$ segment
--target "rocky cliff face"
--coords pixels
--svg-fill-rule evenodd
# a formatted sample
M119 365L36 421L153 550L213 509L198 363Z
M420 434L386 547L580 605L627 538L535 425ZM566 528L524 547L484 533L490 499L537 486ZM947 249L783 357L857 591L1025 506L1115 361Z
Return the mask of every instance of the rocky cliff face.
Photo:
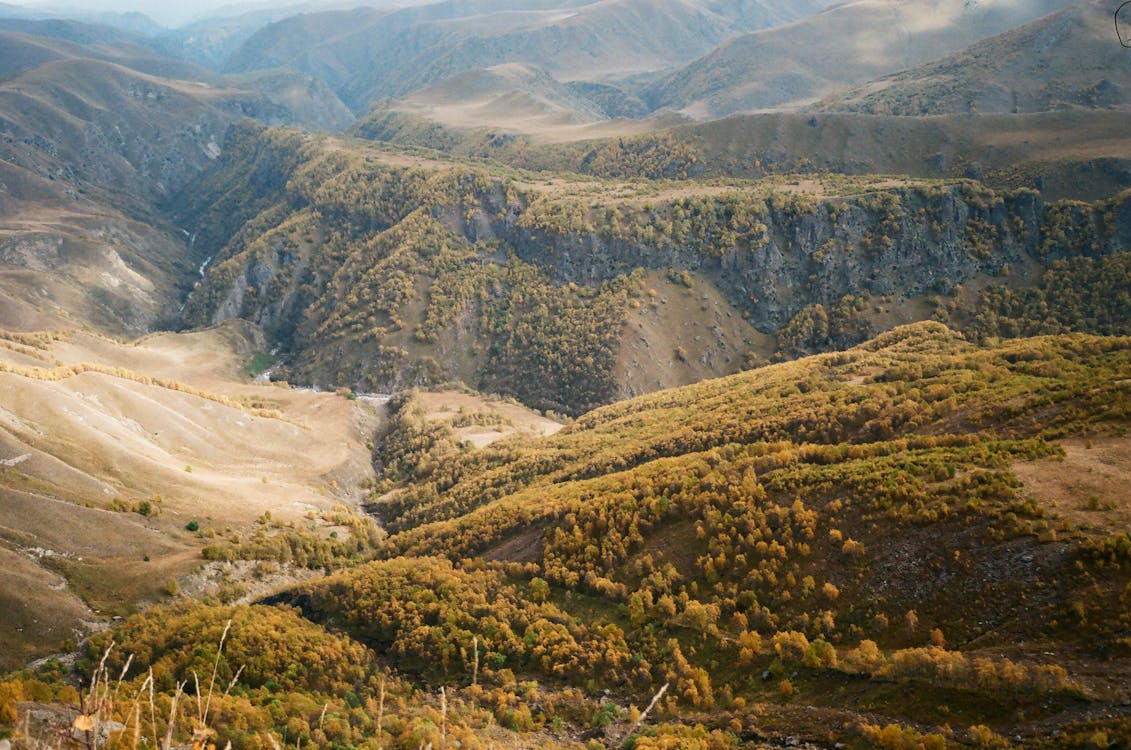
M754 185L723 189L689 182L672 195L611 197L628 189L624 184L600 183L574 187L543 178L518 179L480 169L364 149L354 156L266 133L244 132L224 151L231 155L197 197L200 206L226 205L251 174L259 186L256 211L222 209L231 232L215 231L226 223L203 209L197 219L211 228L216 261L186 308L186 323L200 326L239 316L257 322L289 353L291 377L372 389L454 379L515 394L537 405L575 410L657 382L681 361L699 365L686 379L726 373L770 354L765 336L774 336L817 305L831 309L850 301L849 339L860 338L894 322L871 318L860 300L872 299L896 306L910 299L946 297L971 280L1012 276L1021 285L1060 258L1105 255L1131 245L1130 196L1100 204L1046 203L1033 191L998 194L972 182L906 184L875 182L853 192L776 192ZM632 373L628 360L639 360L626 341L650 348L653 373ZM663 313L664 325L647 325L641 314L669 301L684 307ZM587 393L582 402L547 392L553 387ZM927 317L936 309L924 303L905 315ZM703 339L724 343L714 351Z
M933 187L891 187L857 197L829 199L776 195L753 207L759 231L727 238L678 240L660 235L650 243L629 239L617 228L601 225L584 232L526 228L522 219L527 207L520 204L499 207L487 197L480 218L502 211L507 219L463 228L473 239L487 234L504 242L524 260L544 269L556 282L593 284L631 273L637 268L686 270L703 274L764 333L775 333L803 308L812 304L833 305L847 295L898 297L950 294L954 288L977 276L992 276L1035 264L1043 268L1058 260L1084 255L1097 257L1131 245L1131 201L1128 196L1096 205L1073 202L1047 204L1035 190L1000 194L968 181ZM712 210L737 210L734 199L721 197ZM649 218L659 225L669 220L666 207L658 207Z
M227 129L244 118L257 118L267 123L342 128L351 120L348 111L324 85L288 72L231 82L201 70L201 79L164 77L143 71L167 66L180 75L195 75L195 69L150 55L134 60L108 42L91 47L27 35L11 34L50 53L45 61L18 59L22 66L0 83L0 216L0 289L11 298L0 325L69 326L67 314L115 334L139 335L170 323L195 278L201 260L192 233L168 222L161 209L220 157Z
M909 296L942 293L979 274L997 274L1003 266L1035 259L1048 260L1040 245L1046 207L1034 192L1004 197L979 193L962 184L932 191L893 191L858 200L800 204L767 202L761 239L713 247L707 252L673 242L651 245L602 236L599 231L585 235L516 231L507 236L523 259L547 267L559 282L592 281L630 272L635 268L676 268L707 274L732 304L750 315L758 329L770 334L785 324L802 308L813 303L832 305L846 295Z

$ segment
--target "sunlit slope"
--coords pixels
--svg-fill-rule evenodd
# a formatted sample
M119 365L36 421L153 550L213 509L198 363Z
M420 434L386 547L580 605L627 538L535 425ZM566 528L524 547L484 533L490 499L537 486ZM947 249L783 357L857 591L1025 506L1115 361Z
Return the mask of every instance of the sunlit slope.
M630 702L646 700L664 680L672 685L660 716L698 716L817 739L836 725L842 741L890 723L962 738L982 725L1028 744L1089 717L1125 729L1127 690L1128 505L1119 484L1131 463L1128 429L1131 350L1128 339L1077 335L1026 339L979 348L937 323L897 329L860 347L646 396L591 412L551 438L499 442L479 451L461 453L449 436L412 417L412 401L395 406L391 432L377 452L393 487L372 506L391 528L387 560L308 585L280 597L434 680L460 681L473 669L467 644L477 637L487 684L508 679L500 666L554 685L613 686Z
M877 80L837 95L817 105L822 109L905 115L932 115L962 113L1020 113L1075 109L1126 109L1131 79L1127 73L1131 51L1119 45L1114 37L1110 3L1085 2L986 40L945 58Z
M122 611L158 594L158 589L199 562L201 543L190 531L246 527L266 512L286 522L324 511L336 501L349 501L371 473L366 445L378 416L378 406L337 396L251 384L243 371L255 342L243 328L230 326L189 335L157 335L131 346L79 333L53 335L5 334L0 359L0 444L4 501L0 516L4 548L40 566L43 594L26 600L50 633L30 628L17 637L11 631L17 624L4 621L5 637L40 650L56 646L79 625L72 616L52 617L47 590L58 590L56 597L71 598L50 571L61 573L72 591L102 611ZM36 570L23 563L23 578L34 579ZM9 664L18 664L26 652L14 650Z
M924 323L898 329L856 349L786 363L622 402L587 414L558 435L532 447L510 446L500 453L476 455L443 470L445 488L438 502L407 503L416 507L390 516L393 529L410 529L391 541L404 546L438 534L470 549L486 549L497 533L461 538L456 528L473 526L477 517L503 519L491 512L493 503L517 504L512 492L549 483L564 491L563 482L587 481L662 459L734 445L759 445L770 465L804 463L805 445L840 446L831 455L850 455L849 445L879 444L920 437L926 443L952 435L971 436L971 441L1053 438L1096 430L1122 430L1126 339L1082 336L1023 339L982 350L937 323ZM552 512L544 502L526 510L538 514ZM505 523L510 530L530 520L515 518ZM420 523L454 519L452 526ZM507 468L525 467L513 478ZM909 446L897 442L897 452Z
M727 42L708 55L663 78L644 91L642 96L654 106L678 109L701 119L712 119L740 112L796 107L821 98L842 87L863 82L933 60L962 49L980 39L1000 33L1069 5L1070 0L1047 0L1031 3L1016 3L1009 0L984 0L975 3L962 0L900 2L893 0L858 0L834 5L823 12L788 25L747 34Z

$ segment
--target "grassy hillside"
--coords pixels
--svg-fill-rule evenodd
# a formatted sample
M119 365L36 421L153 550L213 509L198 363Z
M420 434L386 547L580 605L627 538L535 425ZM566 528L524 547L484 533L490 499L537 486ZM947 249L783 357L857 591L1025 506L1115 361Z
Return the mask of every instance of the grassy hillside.
M519 64L503 64L486 68L467 71L415 92L400 100L399 106L407 110L420 112L454 126L488 127L496 124L507 129L515 128L525 132L575 123L593 122L604 118L604 112L577 92L577 88L567 88L543 71Z
M334 89L360 115L383 97L398 97L469 71L510 63L542 68L561 82L580 80L600 82L627 75L652 72L693 60L734 34L787 22L816 11L824 4L813 0L789 3L763 0L754 3L615 0L600 2L529 0L503 3L438 3L392 11L365 8L296 16L267 26L246 41L227 63L230 71L249 71L284 66L312 74Z
M0 591L0 668L11 669L84 637L110 616L128 614L144 603L163 600L182 587L194 593L220 585L234 599L279 578L273 572L233 566L192 576L201 566L201 548L245 535L251 541L269 518L274 541L295 540L286 562L315 566L332 554L349 557L351 544L377 533L372 524L337 525L338 504L356 503L372 476L366 445L380 418L380 404L250 382L245 369L257 348L255 332L246 326L232 325L187 335L156 335L131 345L77 332L20 333L0 330L0 386L4 395L0 426L0 556L11 575Z
M1079 107L1102 109L1126 108L1126 92L1131 83L1126 74L1129 50L1112 42L1111 8L1105 3L1083 3L978 43L947 58L864 85L819 104L820 109L903 115L929 115L976 112L1036 112Z
M459 739L462 746L679 747L727 748L839 743L849 747L1118 747L1131 733L1126 597L1131 583L1126 499L1131 339L1067 334L978 347L937 323L904 327L846 352L808 358L605 407L542 440L516 436L475 451L419 417L420 401L398 403L381 458L389 481L374 502L393 534L375 550L382 559L291 588L258 608L183 605L135 616L87 648L87 674L114 638L106 673L127 675L112 714L145 737L161 733L176 682L200 675L202 696L216 673L211 719L202 720L195 698L182 699L177 737L205 724L218 740L253 748L270 733L284 745L313 742L342 747L407 747ZM76 700L50 665L3 684L6 693ZM151 673L158 691L156 727L128 701ZM641 725L635 722L663 685L666 689ZM1069 489L1087 476L1087 497Z
M975 737L977 724L1032 744L1052 729L1125 701L1127 559L1127 511L1119 489L1126 456L1128 339L1073 336L1021 340L982 350L939 325L924 324L892 332L857 349L776 366L605 407L539 443L509 442L459 457L422 433L383 458L407 478L374 505L391 530L388 555L446 555L467 571L451 574L451 590L430 581L418 562L392 560L305 587L292 596L309 617L336 626L424 674L437 667L433 654L459 654L432 679L469 680L473 667L465 648L475 635L486 657L547 682L591 687L614 684L627 702L644 701L664 680L672 683L664 707L670 716L710 716L714 726L798 725L795 718L772 720L759 704L814 705L825 711L871 712L842 722L838 740L869 738L865 725L903 724L929 735L946 723L954 741ZM1047 476L1085 471L1089 451L1110 451L1122 457L1106 467L1107 483L1089 496L1039 496ZM523 610L531 601L552 604L573 616L540 615L565 625L551 650ZM473 620L446 615L445 606L473 601L477 589L487 593ZM606 623L606 644L593 647L583 624ZM408 600L426 609L398 611L395 602ZM504 572L514 591L499 590Z
M655 108L666 107L683 111L702 120L743 112L801 106L820 98L837 89L899 71L958 51L978 40L1010 29L1071 4L1068 0L1052 0L1021 4L1001 0L926 2L896 2L892 0L867 0L833 5L825 11L794 23L737 37L706 56L660 79L641 94Z

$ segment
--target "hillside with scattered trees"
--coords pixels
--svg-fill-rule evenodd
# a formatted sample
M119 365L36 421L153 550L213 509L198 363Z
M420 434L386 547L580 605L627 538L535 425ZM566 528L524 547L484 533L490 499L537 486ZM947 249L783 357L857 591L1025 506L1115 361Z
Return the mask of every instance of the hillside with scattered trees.
M588 413L551 438L513 437L477 450L453 437L459 418L424 420L411 393L397 401L376 459L384 473L369 506L390 532L363 543L365 561L274 595L253 607L183 602L138 614L89 643L80 673L106 678L100 720L115 720L119 747L173 723L174 735L216 737L237 747L259 747L266 735L333 747L490 746L664 746L727 748L797 740L860 747L1086 747L1098 737L1127 738L1127 677L1131 546L1117 481L1086 498L1050 496L1043 484L1056 474L1081 475L1092 456L1127 456L1131 340L1067 333L980 346L935 322L900 328L848 351L813 356L627 401ZM17 716L21 699L78 701L50 662L4 682L5 716ZM246 537L231 548L277 565L272 549ZM636 723L657 694L646 723Z
M1131 749L1131 139L1126 12L1096 0L360 0L300 0L297 5L228 6L175 30L135 13L0 4L0 584L0 750L783 750Z
M189 298L183 322L203 326L234 317L255 321L284 355L280 378L378 392L456 381L518 398L534 408L576 415L639 390L687 362L683 383L740 370L752 363L850 347L898 323L934 318L981 337L1063 331L1129 333L1127 296L1084 293L1097 274L1112 288L1127 287L1125 252L1131 233L1128 193L1095 204L1046 202L1034 191L995 192L969 180L948 182L838 176L768 178L760 181L607 179L564 173L532 173L492 164L460 161L439 153L247 126L230 135L222 162L183 198L184 221L198 229L197 246L210 255L205 278ZM1055 323L1042 313L1038 296L1076 294ZM694 333L674 339L644 332L651 325L663 334L680 325Z

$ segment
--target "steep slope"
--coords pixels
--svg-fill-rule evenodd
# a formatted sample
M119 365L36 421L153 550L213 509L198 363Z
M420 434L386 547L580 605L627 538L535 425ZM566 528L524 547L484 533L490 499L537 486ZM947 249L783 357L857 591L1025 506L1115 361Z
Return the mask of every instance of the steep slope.
M907 2L892 0L853 0L784 27L759 31L731 40L717 50L648 87L641 95L654 107L673 108L705 120L739 112L801 106L825 96L839 88L912 67L966 47L972 43L1072 4L1069 0L1046 0L1021 4L1007 0Z
M5 43L0 59L0 68L12 75L49 61L90 59L115 64L146 75L241 92L249 99L258 96L276 105L278 121L316 129L339 130L347 126L352 118L346 109L329 90L310 77L276 70L260 75L247 75L238 80L229 79L192 63L161 54L151 39L100 25L60 19L29 21L5 19L0 21ZM280 80L286 78L291 85L304 84L311 102L301 102L296 97L275 99Z
M975 112L1037 112L1075 107L1127 110L1131 79L1128 63L1131 51L1114 42L1109 3L1091 2L1077 5L1022 27L978 43L961 52L923 66L875 81L817 104L818 109L904 115L929 115Z
M356 503L358 487L372 475L366 444L379 419L380 403L250 383L243 368L258 344L250 327L231 325L189 335L162 334L129 345L83 333L0 333L0 556L16 576L0 588L0 605L9 616L0 619L1 668L17 668L33 657L58 649L64 641L80 639L110 615L128 613L141 604L175 594L176 581L197 566L209 533L247 533L265 513L283 523L309 517L321 526L335 503ZM240 571L231 570L234 586Z
M198 247L216 256L184 312L188 325L205 325L236 317L255 321L288 355L287 378L375 391L459 379L481 389L515 395L532 406L576 413L638 388L651 389L736 370L774 354L773 335L782 354L849 344L897 323L962 313L978 301L959 297L966 283L1027 286L1057 259L1124 253L1131 237L1128 194L1092 206L1047 204L1033 190L998 194L969 182L930 184L888 178L783 178L747 183L616 181L515 172L356 142L242 128L204 184L194 187L185 225L199 228Z
M190 250L191 238L172 227L153 209L216 159L227 127L243 117L256 116L270 122L338 128L348 124L348 113L332 94L317 82L296 80L295 75L259 76L236 88L217 76L137 47L98 43L92 46L5 32L5 39L14 41L12 54L4 58L12 74L0 83L1 168L6 189L0 199L2 284L7 293L5 325L71 325L60 319L70 315L108 331L141 333L173 315L201 260ZM178 80L140 71L167 69L195 77Z
M227 69L241 71L288 65L321 78L360 114L381 97L400 96L466 71L517 62L544 69L559 80L598 79L669 67L701 55L734 33L795 19L823 7L815 0L799 3L762 2L748 3L665 0L659 3L630 0L602 0L596 3L515 1L506 3L444 3L394 12L366 9L302 16L275 23L253 36L231 60Z
M515 747L682 747L728 750L840 745L851 748L1118 747L1131 736L1127 592L1131 582L1130 509L1122 493L1131 456L1127 439L1131 338L1067 335L975 346L938 323L898 329L848 351L778 365L606 407L539 441L523 434L474 451L419 414L429 408L410 393L393 404L390 428L377 452L387 477L376 505L395 532L374 550L383 558L284 589L249 607L187 603L149 609L95 637L81 652L76 676L56 661L0 681L0 720L40 738L72 724L80 696L64 680L97 678L104 701L82 708L116 738L204 735L247 749L290 741L409 749L427 743ZM130 697L145 693L152 673L156 705L165 706L193 674L203 684L228 685L208 699L182 701L178 722L136 711ZM245 555L267 568L285 557L270 535L286 530L265 519L256 535L210 544L207 554ZM1089 499L1063 493L1055 479L1087 479Z
M58 316L66 311L107 330L144 332L160 317L168 316L170 301L179 296L178 285L191 276L194 260L182 241L146 207L183 183L217 155L217 141L234 117L217 105L217 94L208 88L165 82L113 64L85 58L47 63L0 84L4 112L2 156L7 188L3 203L3 279L12 302ZM142 137L156 132L164 136L164 145Z
M514 440L462 455L411 420L398 420L381 453L388 475L405 479L373 506L389 525L388 559L309 584L280 597L433 682L467 682L476 668L485 689L509 683L510 670L549 686L565 683L593 693L613 684L611 701L640 707L664 681L670 686L655 719L741 728L744 736L784 747L787 737L865 747L941 747L981 741L1037 746L1066 734L1127 736L1126 586L1130 583L1128 506L1119 489L1131 458L1126 432L1131 340L1077 336L1025 339L979 349L937 323L897 329L856 349L766 368L605 407L542 441ZM1049 496L1044 478L1060 472L1084 474L1090 466L1104 475L1093 499ZM604 737L616 745L619 730L611 726ZM473 638L483 666L471 658Z

